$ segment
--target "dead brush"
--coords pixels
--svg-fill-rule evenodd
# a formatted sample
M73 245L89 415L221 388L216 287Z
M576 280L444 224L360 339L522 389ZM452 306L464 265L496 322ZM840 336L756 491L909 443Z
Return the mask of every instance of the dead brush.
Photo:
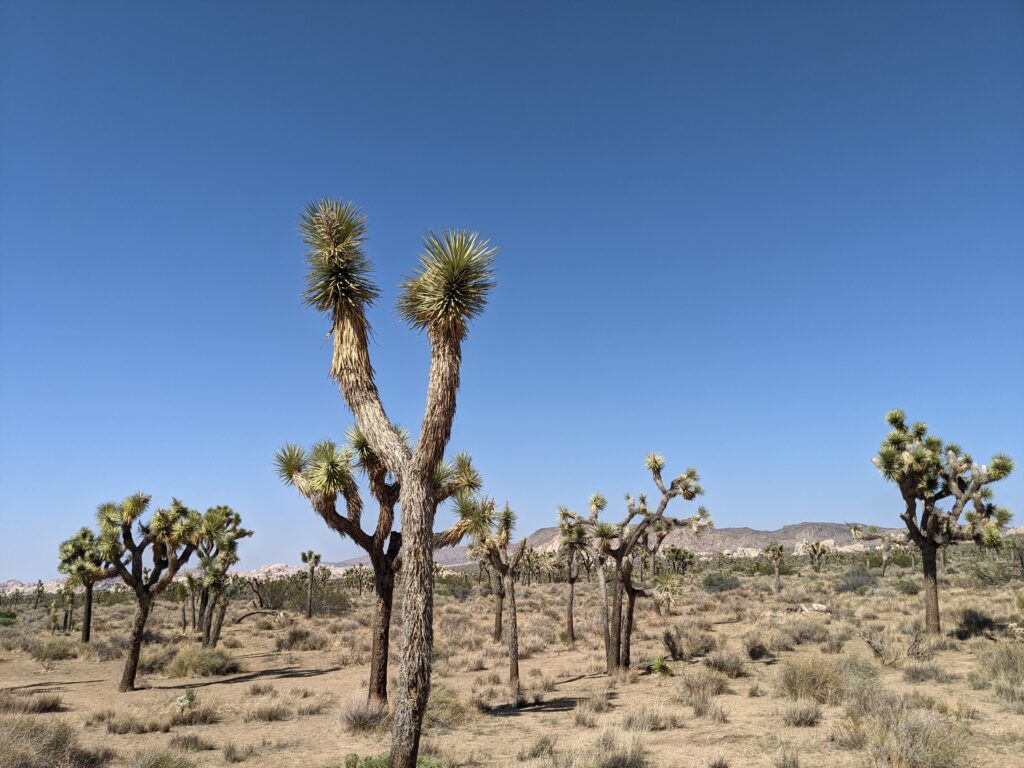
M354 700L347 703L342 710L341 717L345 729L351 733L363 733L376 731L382 729L390 723L390 713L388 708L385 704L373 703L362 700Z

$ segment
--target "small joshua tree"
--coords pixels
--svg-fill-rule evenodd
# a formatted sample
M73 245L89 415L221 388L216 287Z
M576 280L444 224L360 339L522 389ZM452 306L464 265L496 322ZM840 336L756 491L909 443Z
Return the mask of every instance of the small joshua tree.
M925 623L927 633L935 635L941 632L938 600L937 555L940 548L971 540L984 547L997 547L1001 540L1001 532L1011 517L1009 511L994 504L991 484L1007 477L1013 471L1013 460L1005 454L996 454L987 465L979 465L955 443L944 443L939 437L929 434L927 425L921 421L908 425L903 410L895 409L887 413L886 420L891 428L873 462L883 476L899 488L905 506L901 516L907 529L905 540L921 551L925 591ZM866 534L857 525L853 532L863 538L884 537ZM949 500L948 510L939 506L940 502Z
M95 533L87 527L82 527L76 535L62 542L59 552L59 570L68 576L70 582L80 584L84 589L83 612L81 635L81 642L86 643L90 642L94 584L107 577L103 566L103 557Z
M626 496L626 514L621 522L614 524L599 520L599 515L608 505L602 494L594 494L590 501L590 516L584 517L564 509L563 518L583 524L587 533L589 555L596 567L599 602L599 620L605 640L606 667L609 674L630 666L631 641L635 601L638 596L651 596L652 589L633 584L633 557L655 554L673 527L689 527L696 534L711 525L710 515L703 506L691 517L682 519L665 516L668 504L677 497L692 501L703 492L696 469L689 468L666 485L663 480L664 457L651 452L645 463L661 496L656 508L649 509L645 493L636 497ZM613 588L609 607L604 570L610 563L613 575Z
M354 205L326 198L305 208L299 227L308 248L305 302L329 318L333 346L332 371L366 441L391 475L401 482L399 502L402 514L404 596L400 671L393 720L390 768L415 768L430 685L433 636L433 524L439 501L434 494L436 473L450 438L460 380L462 348L471 321L482 313L494 284L492 268L496 250L476 234L465 230L430 232L424 238L418 271L403 283L397 311L415 329L425 331L432 349L424 415L415 448L410 448L395 429L381 401L369 355L367 310L380 294L370 277L371 263L365 252L366 219Z
M252 531L242 528L240 515L229 507L222 505L208 509L202 518L202 525L195 549L203 572L200 590L200 630L203 647L217 647L223 621L228 605L227 591L230 583L229 569L238 562L237 546L240 539L252 536Z
M690 550L673 545L666 548L664 552L664 556L674 574L679 575L684 575L694 563L695 559L694 553Z
M106 577L119 576L135 595L137 604L124 671L119 686L121 692L134 690L140 653L147 621L156 597L168 587L181 567L190 559L201 531L202 521L200 514L174 499L168 508L158 509L145 524L142 519L151 502L149 494L137 493L119 503L111 502L101 505L98 511L101 550L106 566ZM148 550L152 566L144 566L144 558Z
M307 609L306 614L307 619L311 619L313 614L315 575L316 569L319 565L321 561L321 555L312 550L308 550L301 553L301 561L307 565L308 575Z
M572 646L576 640L574 621L574 609L575 585L578 580L582 561L587 558L587 537L586 528L583 523L570 517L567 510L563 507L559 512L559 554L564 564L567 583L566 642Z
M823 564L829 553L829 548L824 544L818 541L808 543L806 547L806 552L809 558L812 568L815 573L820 573Z
M509 664L509 688L514 701L518 701L519 687L519 664L518 631L515 585L517 574L527 548L525 538L513 552L509 551L510 538L516 522L516 516L507 503L501 512L495 513L494 499L479 499L464 491L456 500L460 519L465 529L473 536L475 545L485 553L493 570L500 575L508 605L508 629L507 633Z
M780 571L784 556L784 550L781 544L776 542L771 542L765 547L763 552L774 572L774 589L776 594L780 594L782 589Z

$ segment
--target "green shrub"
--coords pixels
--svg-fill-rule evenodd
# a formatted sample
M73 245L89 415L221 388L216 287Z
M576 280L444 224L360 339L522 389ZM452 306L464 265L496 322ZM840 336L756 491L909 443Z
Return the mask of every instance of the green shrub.
M739 578L732 574L721 572L712 572L705 575L702 581L702 585L705 591L712 593L720 593L737 589L741 584Z
M899 578L893 585L894 589L900 593L905 595L912 596L917 595L921 589L920 585L916 582L907 578Z
M835 591L841 593L853 592L861 595L865 594L878 583L876 576L863 566L856 566L843 574L839 579L835 587Z

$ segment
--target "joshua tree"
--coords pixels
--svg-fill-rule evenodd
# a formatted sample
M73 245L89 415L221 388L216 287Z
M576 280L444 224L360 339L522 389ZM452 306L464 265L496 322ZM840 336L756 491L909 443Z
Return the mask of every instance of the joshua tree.
M45 589L42 580L38 580L33 591L33 609L36 609L45 596Z
M528 547L525 538L513 552L509 552L510 538L516 522L516 516L507 503L500 513L496 513L493 499L476 499L468 492L463 492L457 499L459 516L465 529L473 535L476 546L485 553L494 572L500 575L508 605L508 624L509 688L514 701L518 701L519 687L519 658L517 613L515 593L516 576Z
M314 587L315 581L315 572L321 561L321 555L312 550L308 550L301 553L301 561L308 566L308 581L307 606L306 615L307 619L311 619L313 614Z
M98 512L101 552L106 563L105 576L110 577L119 576L135 594L137 605L125 667L119 686L121 692L134 690L138 662L147 620L155 598L168 587L179 570L191 556L202 529L201 515L174 498L169 508L158 509L146 524L140 520L152 501L149 495L137 492L120 503L111 502L100 505ZM152 567L144 566L143 559L149 549Z
M200 629L203 647L216 647L229 601L226 594L230 581L228 571L238 561L237 546L240 539L252 536L252 531L242 528L240 515L229 507L224 505L210 508L202 517L202 525L196 546L196 551L203 573L200 591Z
M59 570L68 576L70 581L81 585L84 589L83 614L81 636L81 642L86 643L90 642L94 584L106 577L103 567L103 558L94 532L87 527L82 527L76 535L62 542L59 552Z
M366 219L354 205L326 199L307 206L299 225L308 248L305 302L329 317L333 344L332 371L369 447L399 484L402 515L404 597L399 688L394 709L390 768L414 768L430 685L432 645L433 572L432 568L433 526L437 505L435 474L450 437L460 376L462 346L471 320L483 313L493 283L492 266L496 251L471 231L446 231L426 233L418 271L404 282L398 304L399 314L415 328L426 332L432 350L424 416L415 448L411 449L396 431L381 402L369 356L367 309L380 294L369 277L371 263L364 250Z
M591 497L589 517L584 517L566 510L563 517L584 524L588 539L588 552L596 567L599 601L599 618L605 642L607 672L611 674L630 665L630 652L635 600L637 596L649 596L652 589L637 586L632 581L633 557L637 554L655 554L673 527L688 526L697 534L712 523L707 510L701 507L695 515L685 519L667 517L665 513L671 500L679 496L690 501L703 493L697 471L691 468L673 479L667 487L662 478L665 458L652 452L646 459L646 465L661 496L657 507L652 510L648 508L646 495L626 496L627 515L617 524L600 521L598 515L608 504L600 493ZM603 568L610 563L614 578L610 615ZM623 598L626 603L623 615Z
M1008 510L993 504L991 483L1004 479L1013 471L1013 460L1005 454L996 454L987 465L979 465L956 444L943 442L939 437L928 434L928 426L921 421L908 425L903 410L895 409L887 412L886 419L891 429L873 462L885 478L897 485L905 504L901 517L907 527L906 539L921 551L925 590L926 632L936 635L940 633L936 553L943 547L971 540L982 546L994 547L999 545L1002 531L1011 516ZM876 538L855 526L854 532L865 538ZM939 502L950 501L948 510L940 507Z
M185 574L185 583L188 589L191 611L191 626L194 633L197 627L196 602L196 596L198 588L198 583L192 573Z
M576 640L574 624L574 608L575 586L578 579L581 562L587 557L587 535L585 526L580 522L570 517L567 510L563 507L559 512L559 553L564 563L567 583L566 642L572 646Z
M342 449L327 439L318 443L308 452L296 445L285 445L274 458L278 473L286 484L293 485L310 501L314 511L339 535L349 538L367 553L371 562L376 599L368 692L369 702L387 705L389 643L395 578L401 566L402 534L393 529L400 495L400 482L390 478L386 465L374 452L359 429L353 426L348 432L348 445ZM442 462L435 472L433 496L440 501L447 499L460 490L476 490L481 482L468 454L457 454L454 460ZM364 531L361 525L363 503L355 477L356 470L362 471L379 506L376 526L372 532ZM450 546L458 543L458 533L451 528L435 536L434 547ZM357 566L353 577L362 591L361 566ZM345 503L345 515L338 512L337 505L339 495ZM405 431L395 428L404 443L408 439Z
M181 616L181 631L183 635L187 632L186 602L188 597L188 589L185 583L181 581L177 581L174 585L174 589L173 594L174 600L180 604Z
M70 579L65 581L59 593L60 601L63 608L63 633L69 633L73 628L73 615L75 604L75 599L74 584Z
M823 564L829 553L829 548L824 544L819 541L814 541L806 545L806 552L809 558L812 568L815 573L820 573Z
M683 593L684 584L681 576L675 573L664 573L655 578L651 596L659 614L670 616L677 597Z
M782 589L780 570L784 555L784 550L781 544L776 542L771 542L764 548L764 555L773 569L775 578L774 583L775 594L780 594Z
M666 548L664 555L673 573L680 575L684 575L693 564L695 560L695 556L692 551L672 545Z

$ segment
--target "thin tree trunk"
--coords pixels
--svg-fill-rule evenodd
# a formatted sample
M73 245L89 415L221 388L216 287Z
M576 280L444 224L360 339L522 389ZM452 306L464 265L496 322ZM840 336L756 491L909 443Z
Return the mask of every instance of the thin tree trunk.
M85 585L85 589L83 609L83 615L81 635L81 643L89 643L91 636L91 626L93 602L93 592L94 584L90 582Z
M135 690L135 683L139 660L146 624L151 606L151 600L148 596L142 595L137 598L138 602L134 618L130 644L128 650L125 666L118 690L124 692Z
M609 666L607 671L609 675L616 672L620 664L622 621L622 603L623 591L621 567L616 563L614 573L615 581L613 585L612 594L611 621L609 631L609 638L611 645L608 655Z
M496 571L492 571L491 577L492 583L492 590L494 594L494 611L493 642L500 643L502 639L503 627L503 620L502 616L505 590L502 578Z
M608 601L606 581L603 564L597 563L594 569L597 576L599 612L599 619L602 631L606 658L606 668L609 673L614 669L611 656L611 646L609 633Z
M180 608L181 608L181 628L182 634L185 634L187 630L187 624L186 605L184 600L182 600Z
M631 663L631 636L633 628L635 600L635 593L633 589L626 589L626 609L623 624L623 628L621 642L621 667L628 669Z
M221 595L215 610L211 625L210 637L207 648L216 648L219 642L224 619L229 602L226 595Z
M206 612L202 622L202 636L201 643L203 647L211 647L213 625L216 609L222 601L223 596L218 592L211 592L206 608Z
M375 572L375 589L377 600L373 627L368 700L371 703L387 704L387 681L390 627L393 601L394 574L389 572Z
M925 591L925 626L927 634L936 635L941 634L938 595L936 546L927 541L921 546L922 562Z
M196 604L195 593L193 589L189 589L189 593L191 605L191 628L194 633L196 629L197 620L196 615Z
M777 595L781 593L782 589L780 570L779 566L775 564L774 569L775 592Z
M199 629L201 633L205 634L205 628L207 621L207 613L210 595L209 597L209 589L205 586L200 589L199 610Z
M306 619L311 619L313 614L313 589L314 571L312 567L309 568L309 579L307 599Z
M519 657L518 636L517 615L515 593L515 588L513 580L513 574L510 569L505 578L506 582L505 590L508 601L508 644L509 666L509 687L515 702L518 702L519 686Z
M574 645L576 640L574 628L574 596L575 578L570 577L568 583L567 601L566 628L567 644Z

